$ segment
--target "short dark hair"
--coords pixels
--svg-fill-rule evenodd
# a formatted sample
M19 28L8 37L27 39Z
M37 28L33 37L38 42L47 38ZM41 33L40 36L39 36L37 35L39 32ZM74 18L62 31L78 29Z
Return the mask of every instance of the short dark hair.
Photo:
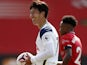
M72 25L74 28L77 24L77 21L75 17L71 15L66 15L62 18L62 22L68 24Z
M48 14L48 9L49 11L48 6L45 2L41 1L35 2L37 1L33 2L32 3L30 6L30 11L33 7L34 8L38 9L39 12L45 12L45 18L46 18Z

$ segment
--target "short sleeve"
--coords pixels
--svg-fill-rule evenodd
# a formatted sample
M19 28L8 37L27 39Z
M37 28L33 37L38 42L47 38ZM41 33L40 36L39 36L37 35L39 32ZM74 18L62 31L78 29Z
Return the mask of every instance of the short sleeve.
M63 49L72 48L72 44L70 40L71 39L63 39L61 40L63 48Z

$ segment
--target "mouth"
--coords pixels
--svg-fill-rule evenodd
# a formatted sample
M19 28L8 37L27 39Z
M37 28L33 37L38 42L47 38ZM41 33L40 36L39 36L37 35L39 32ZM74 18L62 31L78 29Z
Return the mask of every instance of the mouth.
M33 25L34 24L36 24L35 19L36 18L32 18Z
M32 18L32 22L33 21L36 19Z

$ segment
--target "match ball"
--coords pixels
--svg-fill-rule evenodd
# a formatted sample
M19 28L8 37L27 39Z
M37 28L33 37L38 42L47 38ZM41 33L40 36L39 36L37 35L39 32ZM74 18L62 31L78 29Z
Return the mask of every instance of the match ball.
M25 60L29 58L27 57L31 57L34 56L30 53L28 52L24 52L20 54L17 58L17 65L25 65L26 64Z

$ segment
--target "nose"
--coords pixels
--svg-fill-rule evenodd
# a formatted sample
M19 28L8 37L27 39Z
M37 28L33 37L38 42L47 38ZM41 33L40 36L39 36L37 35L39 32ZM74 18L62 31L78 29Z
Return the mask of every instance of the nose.
M33 14L30 14L30 17L31 19L35 17L34 16Z

